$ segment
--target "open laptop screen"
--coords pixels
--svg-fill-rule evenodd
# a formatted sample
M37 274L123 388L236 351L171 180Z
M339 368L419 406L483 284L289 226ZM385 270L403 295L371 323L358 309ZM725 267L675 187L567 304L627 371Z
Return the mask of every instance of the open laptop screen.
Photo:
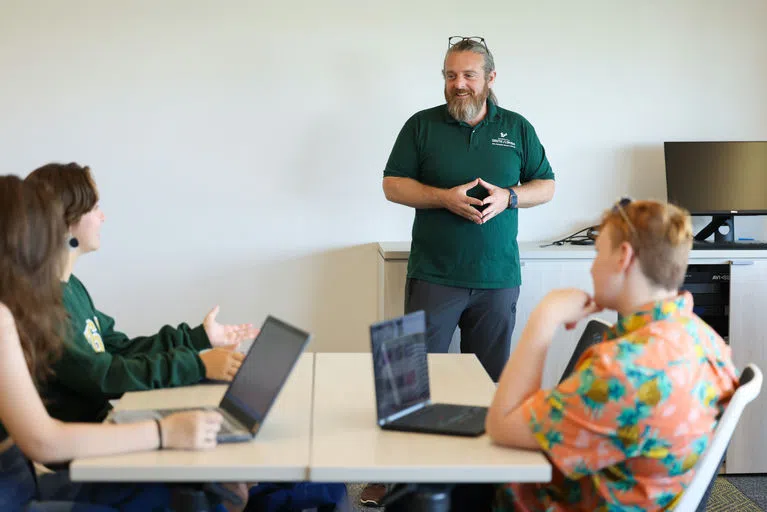
M370 329L373 360L378 418L379 422L394 414L419 403L428 401L430 397L426 343L425 342L425 316L423 310L404 316L372 325Z
M222 406L250 428L263 421L287 378L310 338L309 334L269 315L264 323L258 336L253 343L245 359L222 400ZM231 406L238 410L238 414L233 412Z

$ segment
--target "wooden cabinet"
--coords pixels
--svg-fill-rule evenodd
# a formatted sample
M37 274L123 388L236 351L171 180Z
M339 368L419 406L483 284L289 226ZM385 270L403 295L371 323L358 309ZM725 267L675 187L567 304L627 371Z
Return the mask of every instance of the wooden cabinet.
M379 245L378 260L378 312L377 319L380 321L400 316L404 314L404 294L410 243L383 243Z
M730 295L730 344L736 367L740 370L750 363L755 363L763 372L767 371L767 336L763 316L767 314L767 259L732 259ZM763 386L761 394L745 410L734 433L727 452L726 465L726 473L767 473L767 393Z
M519 300L517 306L516 324L512 339L512 347L516 346L517 341L521 335L527 319L532 311L548 292L557 288L578 288L593 293L590 273L591 259L573 259L564 263L560 260L526 258L521 261L522 267L522 283ZM559 382L585 325L583 322L571 331L561 328L556 334L547 356L542 381L544 387L553 387ZM617 315L613 312L605 312L597 315L612 324L616 321Z
M731 263L730 284L730 313L729 340L736 366L740 371L746 364L754 363L767 373L767 336L761 317L767 314L767 251L723 250L698 250L691 253L690 264L708 264ZM511 340L514 347L532 310L548 291L555 288L574 287L592 291L590 268L594 253L593 247L555 247L541 248L534 244L522 243L520 249L523 282L517 307L516 328ZM727 473L767 473L767 389L756 400L748 406L735 432L727 454L726 467ZM409 243L396 242L379 244L379 320L403 314L404 293ZM569 360L584 327L580 326L572 331L561 330L556 334L547 358L543 378L543 386L550 387L557 383ZM616 314L611 312L597 315L611 323L616 322Z

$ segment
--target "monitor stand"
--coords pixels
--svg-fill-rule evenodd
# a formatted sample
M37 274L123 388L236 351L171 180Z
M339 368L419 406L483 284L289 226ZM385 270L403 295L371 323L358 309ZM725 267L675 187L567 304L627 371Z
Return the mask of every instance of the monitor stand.
M704 241L712 234L714 234L714 245L718 242L734 242L734 215L714 215L711 220L694 238L698 241Z

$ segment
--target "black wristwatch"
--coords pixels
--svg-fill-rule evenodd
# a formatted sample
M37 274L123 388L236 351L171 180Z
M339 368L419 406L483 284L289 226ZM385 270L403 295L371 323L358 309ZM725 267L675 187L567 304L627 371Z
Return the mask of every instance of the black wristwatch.
M513 189L514 188L509 187L508 190L510 194L509 198L509 202L507 208L511 209L515 209L518 208L518 197L516 193Z

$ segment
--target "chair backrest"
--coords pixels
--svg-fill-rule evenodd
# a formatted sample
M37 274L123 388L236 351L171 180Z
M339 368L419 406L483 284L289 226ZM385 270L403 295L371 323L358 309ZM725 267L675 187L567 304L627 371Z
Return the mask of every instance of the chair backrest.
M693 512L701 505L701 501L716 474L726 448L746 405L751 402L759 395L762 384L762 374L759 368L753 364L749 364L743 371L740 377L739 386L731 398L715 430L710 444L696 464L693 469L694 475L692 480L676 507L674 511L683 512Z
M592 319L586 325L575 347L574 351L560 380L560 383L573 373L575 369L575 365L585 351L590 347L602 341L604 335L610 328L612 324L600 319Z

